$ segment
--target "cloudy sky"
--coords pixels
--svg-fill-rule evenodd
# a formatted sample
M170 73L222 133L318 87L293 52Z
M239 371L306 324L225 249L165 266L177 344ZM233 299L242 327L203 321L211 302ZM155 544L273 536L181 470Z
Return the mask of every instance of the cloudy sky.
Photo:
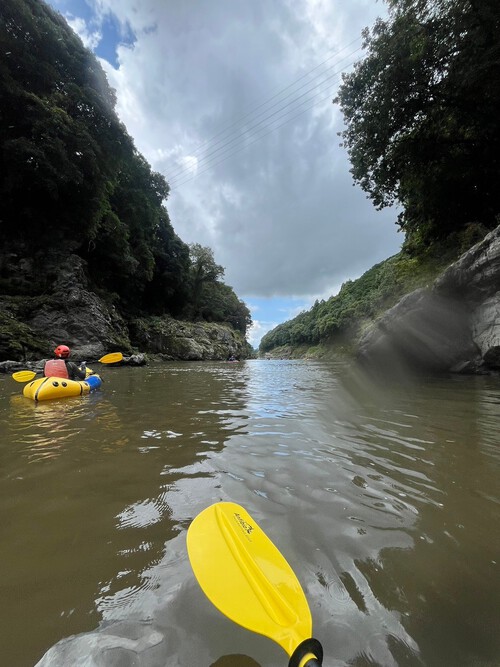
M376 211L359 186L353 186L347 155L338 143L343 117L332 103L343 72L362 56L360 31L386 12L383 4L374 0L99 0L49 0L100 59L111 86L117 90L117 111L137 146L155 170L162 172L172 188L167 206L173 226L182 240L212 247L217 262L225 267L225 280L249 306L255 323L249 341L256 346L265 332L310 306L318 298L329 298L345 280L357 278L373 265L399 251L402 239L395 226L395 210Z

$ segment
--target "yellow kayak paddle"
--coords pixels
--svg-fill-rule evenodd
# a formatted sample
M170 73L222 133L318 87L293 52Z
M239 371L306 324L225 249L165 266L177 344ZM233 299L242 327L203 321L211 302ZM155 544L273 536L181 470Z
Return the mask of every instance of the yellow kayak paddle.
M231 502L219 502L205 509L192 521L187 534L187 549L193 571L203 591L211 602L229 619L251 631L264 635L279 644L290 657L288 667L320 667L323 659L323 649L318 640L312 638L312 619L307 600L299 582L291 567L276 547L243 507Z
M108 364L117 363L123 360L123 354L120 352L116 352L114 353L110 353L105 355L98 360L99 363Z
M33 371L23 370L24 371L19 371L12 374L13 379L18 382L28 382L32 380L36 377L37 373ZM110 364L119 362L123 360L123 354L120 352L116 352L114 353L110 353L105 355L98 360L99 363Z
M12 378L16 381L21 383L28 382L32 380L36 377L37 373L33 371L25 370L21 371L19 371L12 374Z

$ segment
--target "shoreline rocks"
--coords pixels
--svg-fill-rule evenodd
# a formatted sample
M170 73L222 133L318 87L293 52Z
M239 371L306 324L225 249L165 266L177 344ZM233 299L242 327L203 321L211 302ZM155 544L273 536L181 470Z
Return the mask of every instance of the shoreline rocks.
M129 356L129 365L142 365L134 359L138 351L161 355L165 359L193 360L226 359L233 354L241 359L251 356L252 350L242 334L225 324L176 320L167 315L126 320L116 307L90 288L87 277L85 260L76 255L62 255L54 253L45 257L40 268L41 275L55 276L46 291L37 295L0 296L0 373L6 363L10 371L16 361L21 363L21 367L32 369L28 364L51 356L55 345L62 343L69 345L72 350L72 360L93 362L108 352L120 351Z

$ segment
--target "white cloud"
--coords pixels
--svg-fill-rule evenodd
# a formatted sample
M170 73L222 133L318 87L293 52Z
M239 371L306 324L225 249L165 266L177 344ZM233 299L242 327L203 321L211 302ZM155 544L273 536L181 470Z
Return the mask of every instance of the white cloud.
M258 320L253 320L252 325L249 330L247 334L247 339L251 346L257 349L263 336L269 331L276 327L280 322L262 322Z
M178 162L179 162L181 169L186 170L187 174L191 176L195 176L198 171L198 158L192 155L188 155L180 158Z
M96 48L102 39L102 34L100 30L91 28L82 18L66 15L66 20L70 26L81 39L85 47L92 50Z
M188 3L124 0L93 0L101 18L111 11L119 24L132 30L136 36L133 46L117 46L117 67L104 63L110 83L117 90L117 110L138 148L153 166L167 177L172 189L167 205L174 228L183 240L212 246L216 260L226 268L226 280L241 297L300 296L311 303L350 278L356 278L371 266L398 251L402 238L396 235L395 211L377 212L358 186L353 188L348 157L340 147L337 132L343 127L339 110L331 104L343 70L360 56L361 30L385 9L371 0L287 0L235 3L231 0L193 0Z

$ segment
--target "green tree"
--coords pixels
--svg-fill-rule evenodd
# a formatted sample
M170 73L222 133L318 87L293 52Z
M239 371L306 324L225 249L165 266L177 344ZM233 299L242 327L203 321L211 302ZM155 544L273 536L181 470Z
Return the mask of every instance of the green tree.
M471 221L479 221L491 229L500 210L500 164L498 157L500 150L500 5L497 0L389 0L389 20L378 19L371 31L364 30L366 57L356 64L353 72L344 76L337 100L344 115L346 128L341 134L351 160L353 177L369 195L378 209L397 203L403 208L398 221L410 240L424 245L463 227Z
M189 247L174 232L165 209L154 232L153 245L154 265L153 278L146 284L143 296L143 305L147 312L158 314L170 313L175 316L179 315L190 297L187 287L189 274Z
M34 0L3 0L0 14L0 166L3 176L0 183L0 197L2 201L2 230L5 235L13 234L32 251L43 244L60 242L75 250L88 239L99 225L105 209L109 183L115 180L123 153L121 149L124 129L113 110L115 97L98 62L59 15L42 2Z
M49 294L62 256L72 253L85 259L91 287L110 300L127 316L172 314L227 322L243 333L251 321L249 311L230 288L221 282L225 269L215 263L212 251L197 244L189 247L175 234L165 204L170 190L165 178L152 170L115 114L115 96L98 61L60 15L41 0L3 0L0 4L0 194L0 285L4 294L19 295ZM55 257L51 268L40 275L39 262L48 256ZM21 259L24 271L18 272Z
M190 273L191 299L194 318L200 315L200 305L202 297L202 293L205 286L210 283L214 283L223 277L225 269L220 265L216 264L213 252L210 248L197 243L194 243L189 245L190 255Z
M294 346L306 345L311 346L327 342L334 338L338 340L350 340L356 337L367 320L372 320L380 312L392 306L406 293L432 281L435 277L449 262L446 256L437 259L428 256L413 258L404 251L374 266L356 280L347 280L341 287L338 294L331 297L327 300L317 301L309 311L301 313L292 320L282 323L263 337L259 348L261 352L266 352L276 347L287 345Z
M238 298L233 289L229 286L217 281L218 282L209 282L204 285L199 305L199 313L206 321L223 322L230 324L232 328L241 332L244 336L252 323L250 311L244 302Z
M224 274L224 267L216 263L212 249L197 243L189 245L189 275L190 297L185 313L192 318L199 318L211 322L225 322L245 335L252 322L250 311L244 302L239 299L232 288L221 281Z

